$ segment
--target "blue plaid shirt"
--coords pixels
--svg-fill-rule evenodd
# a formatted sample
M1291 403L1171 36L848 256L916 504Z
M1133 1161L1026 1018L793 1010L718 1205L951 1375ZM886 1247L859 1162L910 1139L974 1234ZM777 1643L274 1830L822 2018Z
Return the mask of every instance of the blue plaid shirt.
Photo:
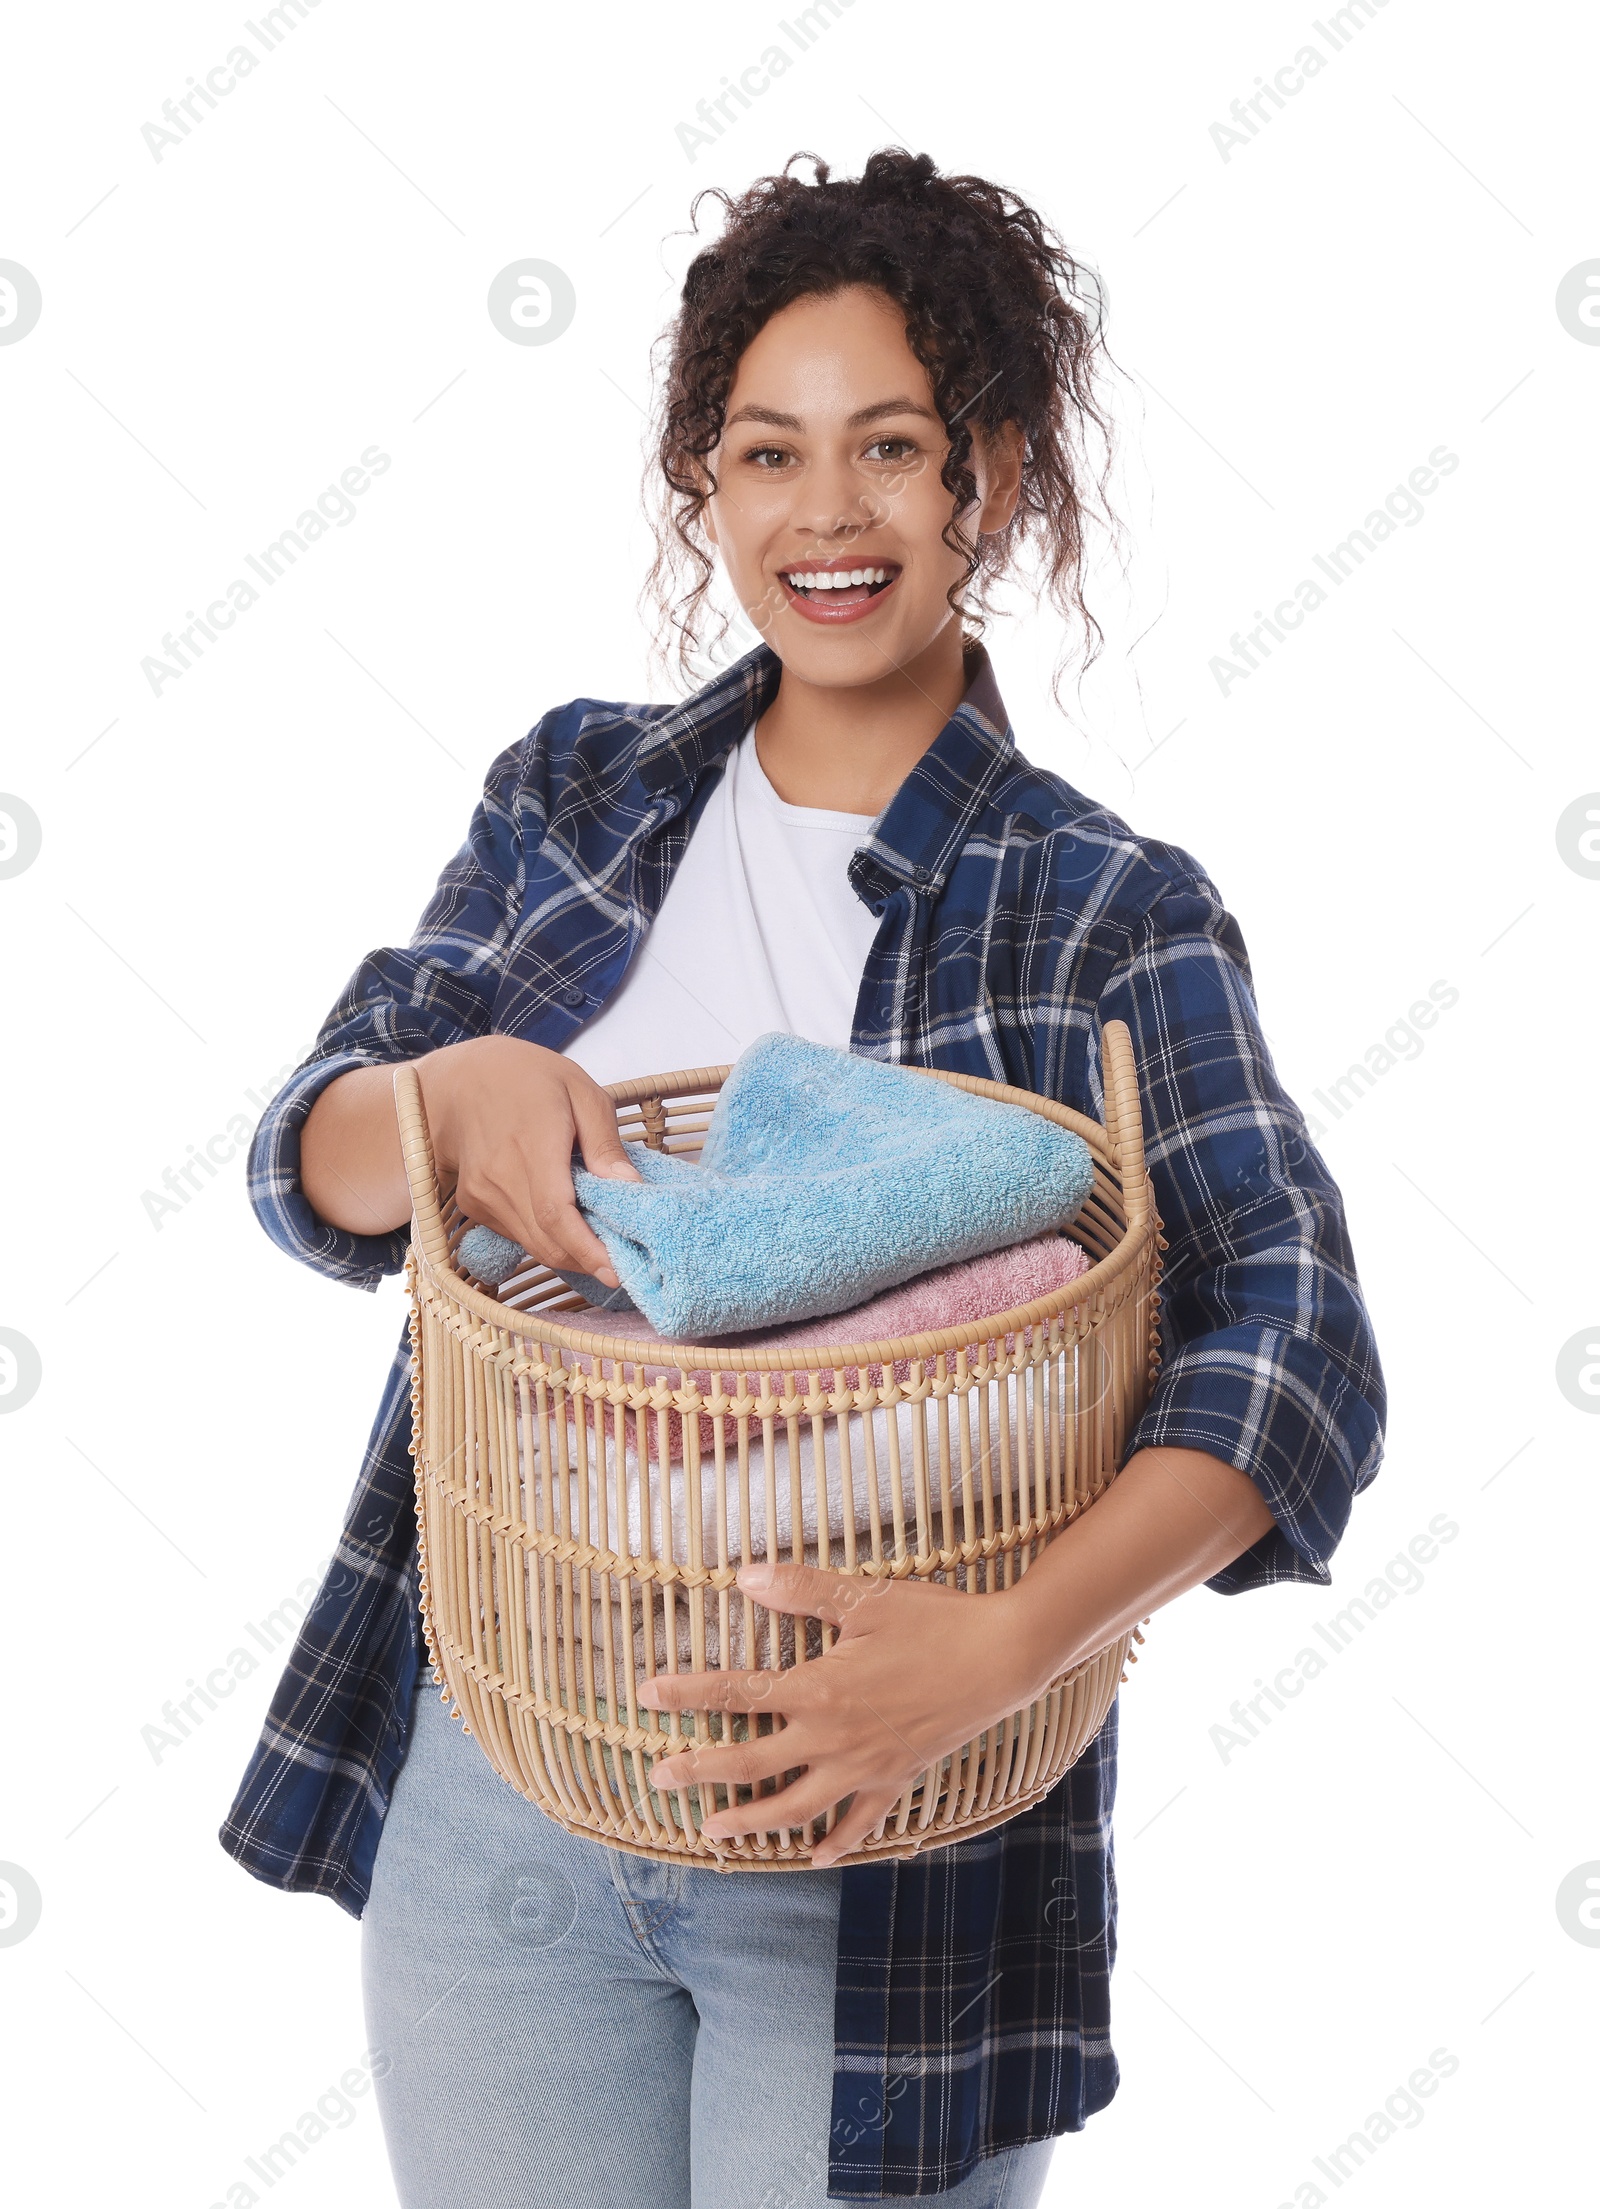
M1127 1022L1139 1072L1149 1167L1166 1238L1159 1379L1124 1453L1163 1443L1203 1449L1249 1473L1275 1516L1270 1532L1205 1585L1227 1594L1290 1579L1324 1584L1353 1503L1381 1463L1386 1391L1336 1186L1276 1073L1258 1022L1245 943L1210 879L1182 848L1135 834L1117 815L1019 756L986 655L976 651L967 694L851 862L851 882L880 922L860 988L852 1047L865 1055L1001 1079L1103 1118L1099 1031L1109 1017ZM357 1236L318 1219L299 1186L300 1129L320 1092L342 1073L500 1031L558 1050L613 996L646 933L729 750L775 697L780 663L761 645L683 705L634 707L583 699L555 709L494 761L464 844L448 865L408 947L374 950L356 969L307 1058L264 1113L249 1156L250 1199L273 1241L329 1278L370 1290L403 1267L407 1233ZM993 1832L911 1860L845 1870L840 1919L830 2194L864 2200L942 2192L1001 2148L1082 2128L1120 2081L1108 2027L1117 1895L1111 1826L1118 1731L1116 1705L1097 1739L1045 1800ZM407 1341L402 1332L331 1568L302 1628L220 1839L252 1874L287 1889L326 1893L359 1916L417 1693L420 1647Z

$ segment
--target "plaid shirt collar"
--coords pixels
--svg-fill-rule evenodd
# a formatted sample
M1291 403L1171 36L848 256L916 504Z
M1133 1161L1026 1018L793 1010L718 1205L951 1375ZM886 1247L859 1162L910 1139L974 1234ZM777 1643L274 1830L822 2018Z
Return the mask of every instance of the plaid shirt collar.
M905 884L934 891L941 888L996 785L1016 757L1014 737L988 654L981 644L971 644L965 653L966 691L953 714L901 786L852 865L852 880L874 900ZM707 771L719 764L776 697L783 666L764 642L691 698L652 725L636 756L636 770L652 795L685 801Z

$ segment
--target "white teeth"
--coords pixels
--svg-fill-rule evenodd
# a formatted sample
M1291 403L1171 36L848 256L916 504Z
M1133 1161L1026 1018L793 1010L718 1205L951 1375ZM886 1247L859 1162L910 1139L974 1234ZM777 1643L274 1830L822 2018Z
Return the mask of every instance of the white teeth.
M810 592L882 584L890 578L887 568L875 567L841 571L793 571L786 577L793 587Z

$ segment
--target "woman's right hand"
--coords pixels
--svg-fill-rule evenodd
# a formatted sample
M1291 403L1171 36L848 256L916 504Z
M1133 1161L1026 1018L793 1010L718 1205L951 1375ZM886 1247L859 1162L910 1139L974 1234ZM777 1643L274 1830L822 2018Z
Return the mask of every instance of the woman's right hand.
M552 1270L582 1272L613 1288L619 1284L603 1243L583 1219L574 1192L571 1161L575 1142L589 1171L609 1179L641 1181L618 1134L612 1101L580 1067L555 1051L498 1034L444 1047L418 1064L437 1166L456 1177L456 1204L463 1216L511 1239Z
M575 1141L589 1170L613 1180L642 1180L625 1153L609 1097L580 1067L556 1052L510 1037L495 1034L443 1047L415 1061L440 1175L455 1178L457 1206L466 1218L502 1234L557 1271L580 1271L614 1288L618 1283L603 1244L583 1219L574 1194L571 1160ZM410 1220L410 1201L394 1109L391 1065L354 1068L328 1085L309 1114L301 1137L301 1186L317 1215L335 1226L366 1234L392 1231Z

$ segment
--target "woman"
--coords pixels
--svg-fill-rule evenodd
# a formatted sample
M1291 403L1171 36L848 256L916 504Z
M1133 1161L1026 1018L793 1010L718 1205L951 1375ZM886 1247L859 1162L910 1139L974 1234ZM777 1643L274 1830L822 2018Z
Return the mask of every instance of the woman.
M657 1783L800 1772L787 1788L712 1819L725 1835L849 1803L809 1871L769 1877L654 1864L567 1834L503 1784L433 1695L420 1696L406 1356L402 1341L334 1567L303 1632L222 1838L259 1877L332 1894L363 1919L364 1981L388 2145L406 2209L627 2199L710 2209L930 2194L960 2205L1037 2202L1054 2140L1109 2102L1116 1713L1049 1798L990 1834L898 1864L837 1867L913 1776L1183 1590L1329 1580L1327 1560L1381 1458L1385 1390L1336 1189L1269 1060L1239 930L1200 866L1021 758L975 627L985 587L1032 545L1056 606L1082 614L1082 450L1096 429L1097 319L1074 264L1031 210L997 186L891 151L856 180L765 178L691 266L672 337L659 459L667 506L658 576L684 651L693 650L714 555L765 642L678 708L582 702L554 710L491 767L482 802L411 943L367 958L255 1138L252 1197L274 1239L328 1275L370 1287L402 1265L410 1207L392 1106L392 1063L417 1059L436 1150L465 1211L556 1267L616 1281L572 1194L573 1146L596 1173L631 1174L601 1083L657 1068L720 1062L773 1026L880 1057L996 1077L1101 1116L1100 1024L1125 1019L1141 1074L1149 1164L1167 1238L1161 1374L1113 1486L1006 1595L975 1604L931 1584L889 1583L853 1607L833 1574L779 1566L761 1601L841 1625L830 1653L783 1679L781 1757L753 1744L678 1751ZM706 1693L656 1681L654 1708Z

